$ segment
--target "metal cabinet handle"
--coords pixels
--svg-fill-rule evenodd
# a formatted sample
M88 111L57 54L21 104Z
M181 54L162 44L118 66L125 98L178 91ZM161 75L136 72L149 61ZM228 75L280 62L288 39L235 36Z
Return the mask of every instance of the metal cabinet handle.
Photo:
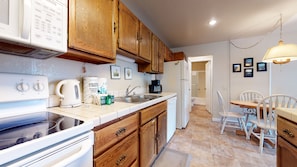
M117 26L115 22L114 23L114 34L116 32L117 28Z
M125 155L121 155L119 159L116 161L116 165L118 166L121 165L124 160L125 160L127 156Z
M282 131L290 137L293 138L296 136L288 129L285 129Z
M115 134L116 136L120 136L121 134L126 132L126 128L120 128Z

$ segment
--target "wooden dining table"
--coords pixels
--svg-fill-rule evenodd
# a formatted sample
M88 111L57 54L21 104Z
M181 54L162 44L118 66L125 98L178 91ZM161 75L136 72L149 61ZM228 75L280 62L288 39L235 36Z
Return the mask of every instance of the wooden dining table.
M235 100L231 100L230 103L231 104L239 106L240 108L255 109L257 108L258 104L257 102L251 101L247 101ZM263 114L264 113L260 112L260 118L263 118ZM263 107L263 104L260 105L260 111ZM274 104L272 108L273 110L275 109ZM267 104L267 108L268 106L270 104Z
M258 104L258 103L251 101L247 101L235 100L231 100L230 103L231 104L239 106L241 108L247 108L256 109Z
M246 101L236 100L232 100L231 99L230 104L239 106L241 108L253 109L257 109L258 103L253 101ZM245 133L241 130L236 130L236 134L239 135L245 135ZM270 139L265 139L265 141L273 147L274 147L274 143L269 140ZM251 136L251 139L254 140L258 141L259 140L255 137ZM260 115L261 119L263 117L263 113L261 112L260 111ZM255 131L259 131L259 129L255 129ZM260 106L260 110L262 107L264 106ZM275 109L275 107L272 108Z

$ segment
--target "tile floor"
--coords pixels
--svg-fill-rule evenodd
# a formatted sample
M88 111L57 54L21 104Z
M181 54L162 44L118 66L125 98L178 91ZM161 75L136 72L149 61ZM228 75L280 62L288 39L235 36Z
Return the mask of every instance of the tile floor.
M234 129L230 128L226 128L223 135L220 135L220 126L218 122L211 122L211 115L206 111L205 106L196 105L192 108L192 112L190 114L190 120L188 125L186 129L176 131L175 134L166 147L173 149L183 152L191 154L192 158L191 163L191 167L276 167L276 149L265 146L262 155L258 152L258 146L256 142L248 140L246 140L244 136L240 136L236 135Z

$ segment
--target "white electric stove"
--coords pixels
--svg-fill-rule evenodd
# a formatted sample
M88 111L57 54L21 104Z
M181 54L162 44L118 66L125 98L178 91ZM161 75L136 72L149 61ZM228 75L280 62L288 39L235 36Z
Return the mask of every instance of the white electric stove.
M4 73L0 73L0 166L93 166L92 159L93 158L92 147L94 143L94 135L91 130L93 127L92 122L85 122L81 120L47 112L47 100L49 95L48 86L48 80L46 76L17 74Z

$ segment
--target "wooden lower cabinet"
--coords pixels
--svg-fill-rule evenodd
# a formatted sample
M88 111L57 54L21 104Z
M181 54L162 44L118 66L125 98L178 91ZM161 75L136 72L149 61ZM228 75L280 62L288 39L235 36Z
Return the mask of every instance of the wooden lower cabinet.
M94 166L97 167L113 167L117 166L126 167L133 165L135 166L134 162L137 161L138 155L138 134L136 131L130 135L126 138L111 148L109 149L94 160Z
M297 142L296 138L297 132L297 123L291 121L286 119L279 116L277 118L277 130L278 134L277 141L277 167L295 167L297 163Z
M139 138L138 134L139 120L139 113L137 112L133 114L106 124L98 127L94 128L95 137L94 150L94 167L107 167L118 166L125 167L138 165Z
M139 154L140 160L140 167L149 167L154 161L157 156L164 147L166 145L167 139L166 141L167 131L167 101L165 101L139 111L140 115L140 135L139 133L140 150Z
M114 167L118 166L125 167L148 167L152 165L157 156L165 146L167 142L167 100L141 110L130 115L99 126L94 128L95 138L93 163L95 167Z
M155 117L154 119L153 119L142 126L140 128L140 166L142 167L151 166L149 165L153 162L157 155L156 144L155 145L156 141L157 127L157 122Z
M277 148L277 167L296 167L297 161L297 148L289 143L281 137L278 137L277 140L278 143Z
M112 124L99 130L95 131L95 137L94 152L94 156L96 156L100 154L107 149L124 138L128 135L137 130L139 125L138 120L139 120L138 113L137 113L130 116Z
M139 167L139 164L137 159L135 162L134 160L134 163L129 167Z
M163 149L167 142L167 112L163 112L163 113L159 115L157 121L158 119L158 124L157 128L158 126L157 135L157 153L160 153L162 149Z

